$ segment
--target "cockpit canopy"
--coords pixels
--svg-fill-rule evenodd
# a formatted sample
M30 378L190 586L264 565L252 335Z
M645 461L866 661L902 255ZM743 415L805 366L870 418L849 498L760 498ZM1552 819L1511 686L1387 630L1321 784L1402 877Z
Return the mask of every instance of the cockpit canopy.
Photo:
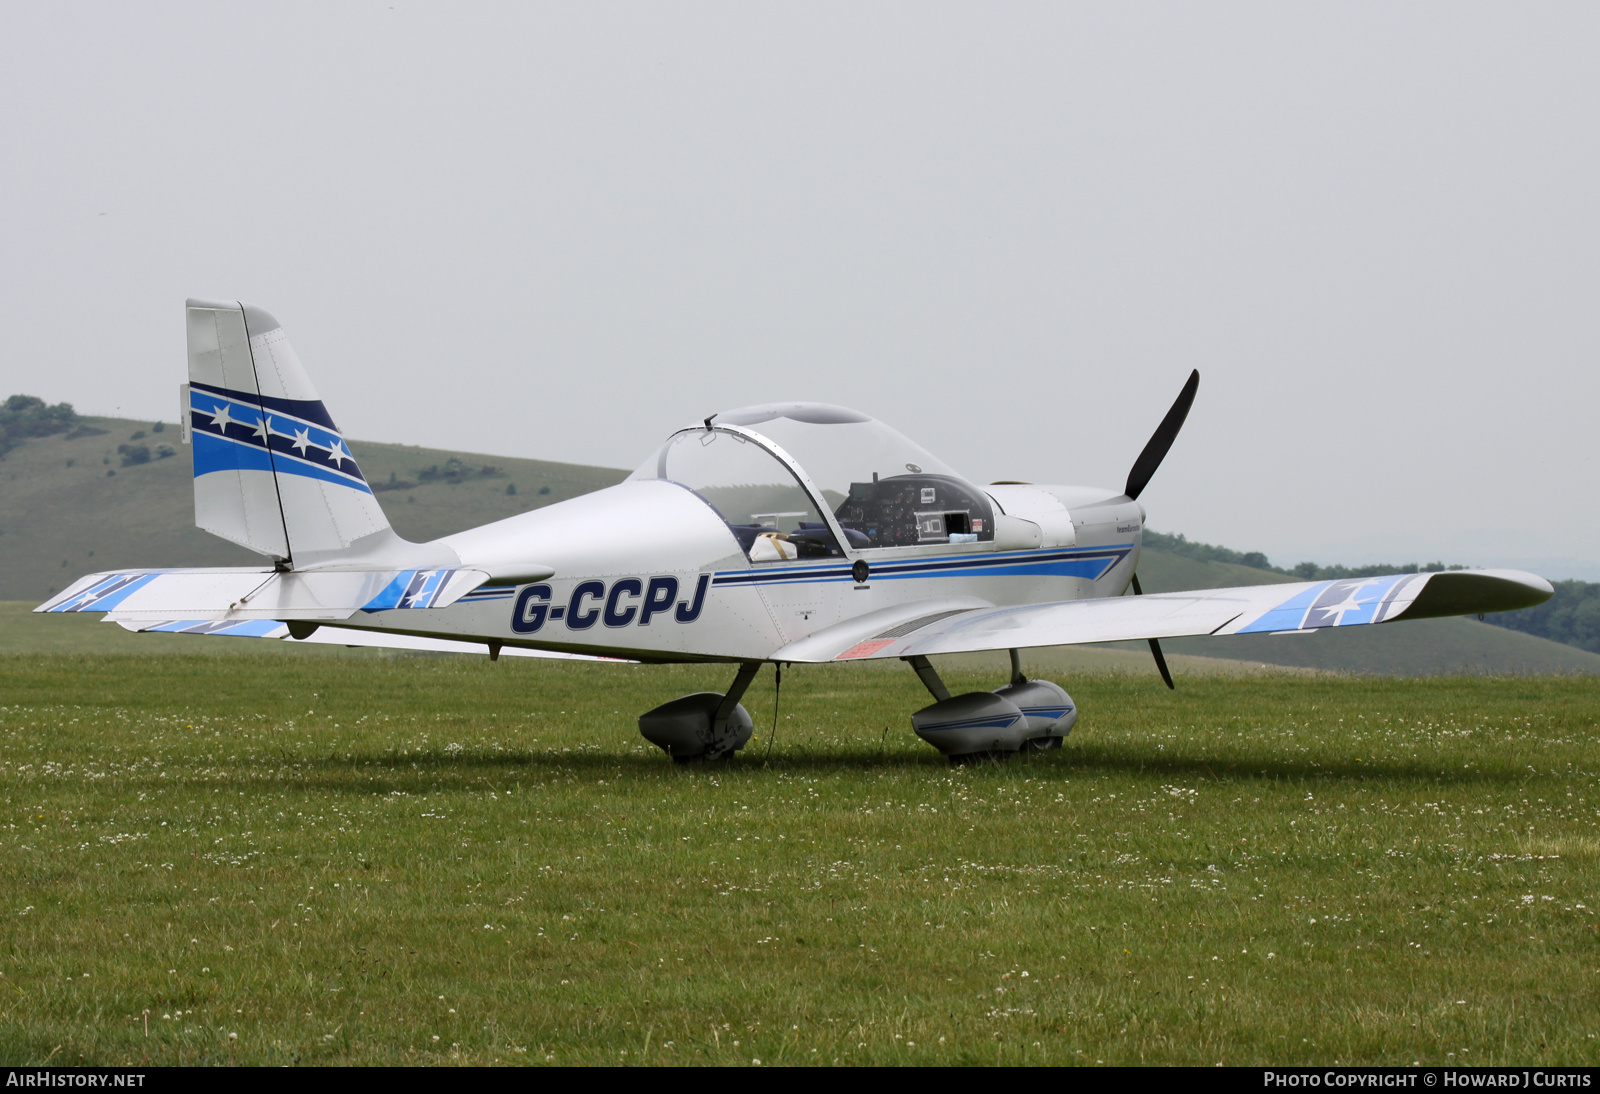
M993 540L993 508L987 495L909 439L874 418L841 407L815 403L779 403L748 407L713 415L709 425L675 433L630 479L664 479L688 488L718 512L753 562L800 558L842 557L841 537L851 550L985 542Z

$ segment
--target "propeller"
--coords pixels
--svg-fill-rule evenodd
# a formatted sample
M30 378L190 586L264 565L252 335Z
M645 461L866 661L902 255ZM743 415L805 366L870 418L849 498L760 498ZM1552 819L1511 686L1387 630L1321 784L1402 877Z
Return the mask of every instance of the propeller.
M1148 484L1170 449L1185 421L1197 392L1199 380L1198 370L1193 370L1177 398L1130 470L1124 493L1131 499L1136 499ZM1174 682L1157 639L1149 638L1148 643L1162 679L1169 689L1175 690ZM1135 595L1143 595L1136 573L1131 582Z
M1151 638L1147 640L1161 676L1167 687L1172 690L1176 690L1174 682L1157 639ZM1132 585L1135 595L1143 595L1136 573L1132 578Z
M1137 499L1157 470L1182 427L1196 395L1199 381L1198 370L1193 370L1176 400L1137 459L1129 474L1124 492L1129 498Z

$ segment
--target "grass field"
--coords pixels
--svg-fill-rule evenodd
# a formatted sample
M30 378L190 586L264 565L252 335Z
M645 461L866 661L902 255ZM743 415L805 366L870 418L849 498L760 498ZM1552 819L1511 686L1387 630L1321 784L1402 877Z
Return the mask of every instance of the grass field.
M0 1061L7 1063L1152 1063L1367 1062L1596 1064L1600 1055L1600 942L1596 936L1598 697L1593 682L1574 678L1392 680L1291 674L1189 678L1172 694L1150 675L1088 675L1069 680L1083 720L1061 753L955 770L909 733L906 714L928 700L901 665L790 670L775 742L770 674L751 690L758 737L739 762L675 769L636 735L634 715L670 696L726 684L722 670L442 659L174 655L0 657ZM1000 674L947 672L956 689L997 685Z

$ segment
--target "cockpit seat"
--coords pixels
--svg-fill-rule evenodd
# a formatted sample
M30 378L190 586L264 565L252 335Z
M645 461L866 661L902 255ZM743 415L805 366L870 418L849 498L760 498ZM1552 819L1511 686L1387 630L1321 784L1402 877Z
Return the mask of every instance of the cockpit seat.
M728 523L728 527L738 541L741 549L748 554L758 536L764 532L773 531L770 527L755 523L743 524Z
M769 530L758 535L748 554L752 562L761 562L791 560L800 556L799 545L792 543L786 534Z

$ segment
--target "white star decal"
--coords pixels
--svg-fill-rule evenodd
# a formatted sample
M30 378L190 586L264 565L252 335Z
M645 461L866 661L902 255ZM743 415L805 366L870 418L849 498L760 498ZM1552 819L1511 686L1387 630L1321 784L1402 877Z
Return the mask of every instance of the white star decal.
M220 432L225 433L227 424L238 424L230 417L228 404L224 402L211 413L213 420L212 424Z
M254 434L261 437L266 445L270 448L270 439L272 432L270 424L270 420L267 416L263 415L261 419L256 425L254 430Z
M1360 610L1371 604L1374 598L1369 598L1364 601L1356 599L1356 594L1377 583L1374 579L1369 579L1347 590L1345 599L1339 603L1318 607L1318 612L1334 617L1331 625L1338 626L1343 624L1344 615L1350 612Z
M342 469L342 462L347 460L354 462L352 457L349 456L343 448L340 441L336 439L328 450L330 458Z
M309 438L309 428L295 430L295 440L291 446L299 450L302 456L304 456L308 447L314 446Z

